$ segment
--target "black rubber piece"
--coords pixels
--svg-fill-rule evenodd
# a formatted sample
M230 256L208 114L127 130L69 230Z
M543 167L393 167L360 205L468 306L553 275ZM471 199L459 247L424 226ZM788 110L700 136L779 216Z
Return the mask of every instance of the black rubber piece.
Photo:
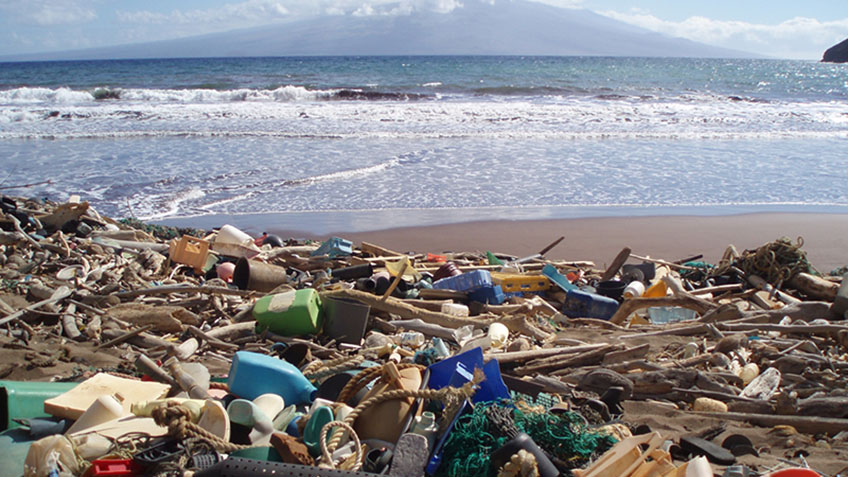
M684 451L696 456L704 456L712 463L719 465L733 465L736 461L736 457L728 450L712 442L696 437L682 437L680 440L680 446Z

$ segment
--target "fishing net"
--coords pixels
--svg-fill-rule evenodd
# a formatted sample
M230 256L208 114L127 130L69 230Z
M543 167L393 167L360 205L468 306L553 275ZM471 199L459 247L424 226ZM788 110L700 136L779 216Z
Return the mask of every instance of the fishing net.
M510 400L477 404L472 411L459 418L445 445L442 463L437 472L438 476L485 476L497 474L490 466L490 455L520 432L526 433L557 463L570 469L581 467L610 448L616 441L610 436L592 432L587 429L584 419L574 412L552 413L543 406L514 405Z

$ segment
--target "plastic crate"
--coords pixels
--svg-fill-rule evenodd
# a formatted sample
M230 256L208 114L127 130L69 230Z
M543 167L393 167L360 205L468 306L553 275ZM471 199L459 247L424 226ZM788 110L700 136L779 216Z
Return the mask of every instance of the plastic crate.
M486 270L476 270L454 276L441 279L433 283L433 289L444 289L465 292L472 292L485 287L489 287L493 286L491 273Z
M550 288L551 284L550 280L545 275L531 275L500 273L491 273L493 282L500 285L504 293L517 293L546 291Z
M500 285L492 285L494 286L484 287L469 293L468 297L470 300L488 304L501 305L506 299L506 297L502 290Z
M174 239L169 244L169 257L172 262L178 263L190 266L198 273L202 273L207 259L211 243L205 240L187 235L183 235L180 239Z

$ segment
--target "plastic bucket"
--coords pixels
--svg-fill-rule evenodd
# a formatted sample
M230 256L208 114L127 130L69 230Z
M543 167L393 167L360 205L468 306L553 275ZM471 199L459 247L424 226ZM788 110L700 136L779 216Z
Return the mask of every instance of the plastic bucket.
M323 302L326 320L324 327L324 333L340 342L359 345L365 333L370 310L370 306L366 305L354 300L335 298L326 298Z
M263 292L269 292L281 285L287 283L288 277L285 268L256 261L251 261L241 256L237 262L233 272L232 283L242 290L253 290Z
M597 284L596 289L598 294L616 300L620 299L626 286L625 282L618 280L601 281Z

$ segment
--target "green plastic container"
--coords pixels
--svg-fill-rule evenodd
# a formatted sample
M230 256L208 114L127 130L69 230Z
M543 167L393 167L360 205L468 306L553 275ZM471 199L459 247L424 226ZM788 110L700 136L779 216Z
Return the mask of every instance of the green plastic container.
M262 330L267 329L274 333L285 336L293 336L317 333L321 329L323 322L323 312L320 297L317 291L311 288L307 288L266 296L259 299L253 307L252 313L257 322L257 329Z
M0 431L20 427L12 419L18 418L22 419L38 417L50 417L44 410L44 401L64 393L77 386L80 383L35 382L14 381L0 381Z

